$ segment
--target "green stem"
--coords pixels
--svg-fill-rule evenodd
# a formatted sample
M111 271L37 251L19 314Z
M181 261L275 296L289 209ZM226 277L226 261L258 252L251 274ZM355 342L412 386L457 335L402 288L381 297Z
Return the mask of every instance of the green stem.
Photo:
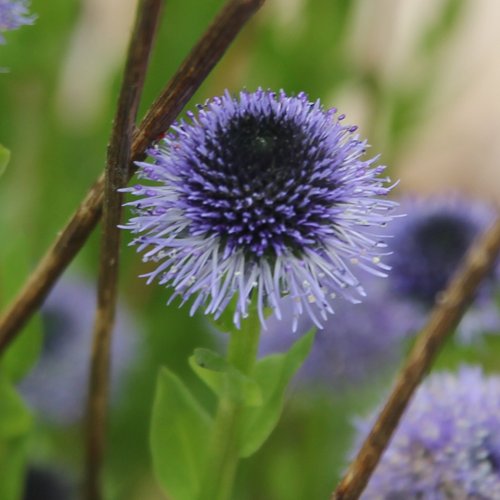
M226 396L220 398L213 427L212 442L208 456L206 472L201 485L199 500L229 500L231 495L239 458L238 453L238 440L241 416L243 412L243 405ZM243 321L241 330L231 332L230 340L227 353L227 359L230 364L246 376L251 375L256 359L260 329L260 325L256 311L251 311L249 317Z
M253 369L255 363L257 352L261 325L256 311L252 308L248 317L242 322L241 329L231 332L231 336L228 348L228 362L244 374L249 376Z

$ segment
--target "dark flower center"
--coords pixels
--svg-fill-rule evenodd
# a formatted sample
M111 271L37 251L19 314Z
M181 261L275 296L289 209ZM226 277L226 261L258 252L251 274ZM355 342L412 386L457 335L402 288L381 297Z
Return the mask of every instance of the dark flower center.
M472 236L470 229L463 221L444 216L437 215L431 218L416 231L415 239L424 257L432 263L441 263L446 260L450 260L456 264L462 258L471 242Z
M207 136L205 144L206 152L197 152L197 161L191 164L197 178L189 177L188 215L193 221L193 233L217 234L229 252L242 247L248 256L259 257L265 255L269 257L278 255L286 248L298 253L308 245L315 245L322 236L321 228L331 224L329 210L335 202L334 195L336 185L329 175L322 175L331 165L321 132L310 133L293 120L272 114L260 116L248 113L235 116L226 128L218 127L213 135Z
M290 175L296 175L307 156L305 149L305 138L302 129L295 123L291 121L277 120L276 116L258 117L248 114L236 118L225 132L219 131L218 141L225 146L221 152L226 164L232 172L238 174L238 181L242 187L247 183L255 192L261 189L270 190L270 184L283 184Z
M428 306L434 302L437 293L443 290L460 263L472 241L477 231L473 224L460 218L449 215L436 215L429 218L417 228L406 235L394 250L392 278L397 290L419 301Z

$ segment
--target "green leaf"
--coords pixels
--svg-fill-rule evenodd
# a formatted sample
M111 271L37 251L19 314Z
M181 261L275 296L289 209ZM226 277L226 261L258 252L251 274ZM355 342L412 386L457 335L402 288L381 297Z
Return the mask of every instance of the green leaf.
M4 376L0 376L0 499L16 499L21 497L21 493L24 482L25 448L27 437L32 425L32 419L25 405L8 380Z
M158 481L172 500L191 500L196 497L199 487L209 440L211 424L211 418L195 399L184 384L175 375L163 367L158 376L150 433L150 444L152 453L154 470Z
M204 348L198 348L194 350L194 354L192 357L194 362L199 366L207 369L212 371L221 372L227 371L229 365L225 358L218 353L212 350Z
M10 499L20 499L25 480L26 450L26 437L22 437L4 441L0 439L0 498L5 500Z
M15 237L2 237L2 243L0 247L0 307L4 308L18 291L25 277L29 274L30 268L29 264L30 258L29 254L31 247L29 237L18 228L18 222L14 215L6 211L0 211L0 235L15 235ZM14 381L20 380L29 370L38 358L42 341L40 317L35 315L23 329L22 333L12 343L1 359L0 366L2 372Z
M262 405L256 408L247 408L242 418L242 430L240 436L240 457L247 457L253 454L261 447L276 425L281 414L284 400L285 391L290 380L307 356L310 350L314 338L315 330L312 330L296 342L287 353L269 356L258 362L255 368L254 377L261 389L263 400Z
M10 158L10 151L1 144L0 145L0 176L3 174L9 162Z
M16 438L28 432L32 423L32 419L24 403L10 383L4 376L0 376L0 439L9 438Z
M219 354L208 349L200 348L195 350L193 355L189 359L189 363L193 370L208 387L220 398L228 398L235 403L242 404L248 406L258 406L262 404L262 397L260 387L255 381L232 366Z
M11 344L3 357L1 365L2 370L12 381L20 381L30 369L38 358L42 341L39 318L33 318L33 323L26 328Z

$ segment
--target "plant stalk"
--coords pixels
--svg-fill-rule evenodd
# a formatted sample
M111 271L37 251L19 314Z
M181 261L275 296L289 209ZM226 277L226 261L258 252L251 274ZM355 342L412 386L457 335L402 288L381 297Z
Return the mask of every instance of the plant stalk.
M202 482L199 500L230 500L239 459L239 441L241 418L243 411L243 403L233 401L230 396L220 397L213 428L211 447L208 452L206 473ZM251 376L256 361L260 330L261 326L256 311L251 311L248 318L243 321L241 330L232 330L227 352L227 359L230 364L246 376Z

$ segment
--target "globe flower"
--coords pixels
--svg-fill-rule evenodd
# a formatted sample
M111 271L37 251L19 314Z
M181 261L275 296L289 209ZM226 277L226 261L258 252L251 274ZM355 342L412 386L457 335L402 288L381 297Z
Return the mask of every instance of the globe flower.
M407 500L492 499L500 498L500 385L500 376L484 376L480 368L464 367L457 374L445 373L434 374L420 387L405 413L391 441L361 498L371 500L403 499ZM366 435L375 416L357 423L361 435Z
M408 198L401 201L401 208L408 216L401 218L397 218L391 226L391 238L389 245L392 252L387 258L387 263L391 268L391 273L385 282L393 296L393 300L401 300L412 306L407 318L410 329L419 329L422 325L427 313L438 297L439 292L443 291L474 239L487 229L494 221L496 212L488 205L479 201L474 201L455 195L446 195L426 198ZM459 330L462 340L469 340L476 332L493 331L500 329L500 316L494 300L494 289L498 286L499 266L495 269L480 289L473 305L460 324Z
M318 330L309 354L295 378L295 386L308 392L327 391L340 392L361 386L380 377L396 366L402 352L404 333L400 326L406 314L406 308L399 304L389 302L377 291L369 287L367 297L362 303L354 304L345 300L338 300L334 314L327 319L323 330ZM297 333L292 331L293 319L293 305L288 297L282 300L283 320L278 320L274 314L267 320L267 329L261 332L259 355L265 355L287 351L300 335L307 333L314 326L309 317L303 316L298 319Z
M28 25L33 24L35 17L28 15L28 1L24 0L0 0L0 43L4 43L4 37L2 36L2 32L7 31L14 30L24 25Z
M139 163L139 177L152 182L127 189L139 199L128 204L135 207L135 215L125 227L140 235L133 242L143 254L143 261L155 261L158 267L145 276L174 288L171 300L179 296L183 303L192 297L191 315L201 306L209 314L219 317L231 301L234 307L233 320L238 327L242 318L248 315L250 299L255 302L262 324L266 305L273 308L277 317L281 316L279 300L282 295L291 295L295 316L305 313L319 326L333 310L332 301L337 294L354 301L365 294L356 274L356 267L382 275L387 267L380 262L386 246L377 233L392 218L391 211L396 203L382 198L391 190L387 178L380 177L385 167L373 166L377 158L363 159L368 144L355 133L356 127L343 125L344 115L336 116L336 109L324 110L319 101L310 102L304 93L294 96L259 89L253 93L242 91L236 98L226 93L199 106L198 114L188 113L188 120L176 123L158 145L148 151L153 163Z
M25 378L19 383L19 390L31 408L43 419L49 422L61 425L69 425L82 418L87 394L93 325L96 305L95 286L79 278L63 279L51 292L41 310L43 333L42 349L37 363ZM111 351L111 394L116 399L122 385L125 373L135 357L137 345L133 319L126 313L122 303L117 310L115 331L113 335Z

